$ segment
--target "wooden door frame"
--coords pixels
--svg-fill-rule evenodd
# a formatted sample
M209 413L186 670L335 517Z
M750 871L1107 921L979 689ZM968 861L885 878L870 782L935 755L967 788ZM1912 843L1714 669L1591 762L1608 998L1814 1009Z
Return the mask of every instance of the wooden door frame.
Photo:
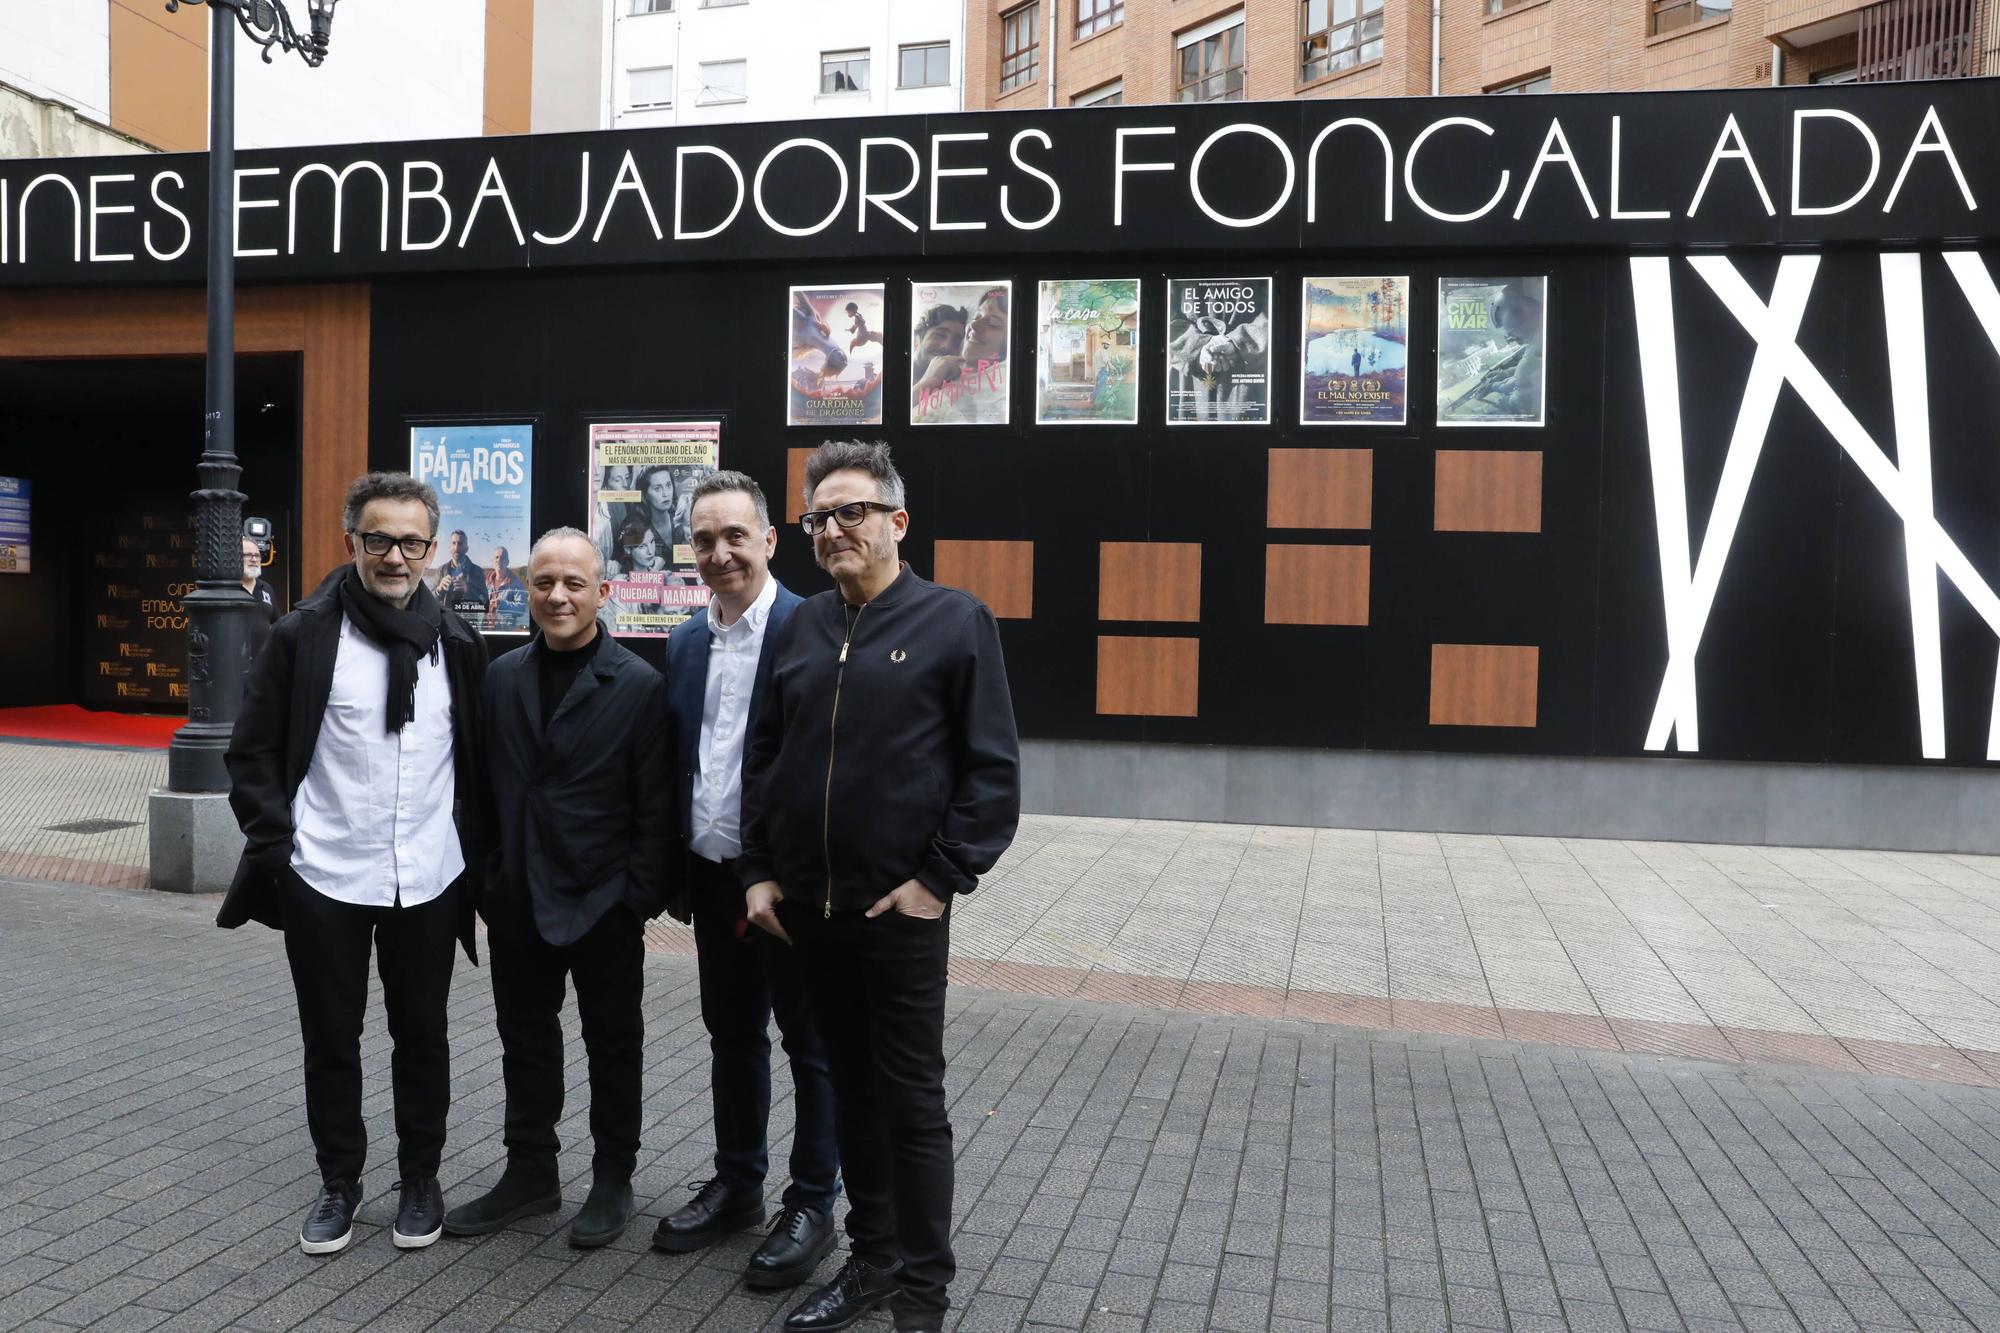
M348 483L367 470L371 288L365 282L246 288L237 292L237 354L298 353L302 358L301 433L298 460L301 588L309 591L326 572L347 560L339 512ZM206 354L205 292L200 288L127 289L41 289L0 295L0 359L100 359Z

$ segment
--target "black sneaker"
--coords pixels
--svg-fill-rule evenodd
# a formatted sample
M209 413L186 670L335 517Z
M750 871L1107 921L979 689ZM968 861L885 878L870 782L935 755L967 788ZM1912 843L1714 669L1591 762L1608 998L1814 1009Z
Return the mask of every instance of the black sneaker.
M445 1210L440 1186L435 1176L421 1175L407 1178L396 1183L401 1192L398 1212L392 1231L392 1240L395 1247L403 1249L423 1248L434 1243L442 1233Z
M333 1254L345 1249L352 1241L352 1224L359 1200L358 1187L354 1182L332 1181L324 1184L301 1228L300 1237L301 1250L308 1255Z

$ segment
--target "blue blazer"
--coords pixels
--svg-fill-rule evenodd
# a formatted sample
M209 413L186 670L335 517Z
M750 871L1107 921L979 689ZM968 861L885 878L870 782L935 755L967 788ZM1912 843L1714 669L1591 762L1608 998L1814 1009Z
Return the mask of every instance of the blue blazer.
M711 639L706 607L672 631L665 651L670 751L675 759L672 816L676 833L674 855L684 871L691 830L692 783L699 766L698 746L703 713ZM768 690L774 655L771 649L784 622L803 599L772 578L776 591L767 621L746 719L745 736L754 735ZM677 919L688 920L691 910L685 873L675 875L676 887L667 908Z

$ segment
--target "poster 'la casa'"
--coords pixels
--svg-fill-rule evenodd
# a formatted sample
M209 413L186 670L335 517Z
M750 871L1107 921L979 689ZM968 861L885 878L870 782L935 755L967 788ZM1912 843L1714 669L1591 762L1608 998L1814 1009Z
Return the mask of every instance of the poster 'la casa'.
M1087 279L1083 280L1045 280L1039 283L1036 406L1035 424L1136 424L1138 417L1138 357L1140 322L1140 293L1137 279Z
M720 423L709 420L592 424L589 429L590 535L603 559L612 594L606 608L616 634L662 637L708 602L708 592L696 573L689 531L693 491L719 467Z

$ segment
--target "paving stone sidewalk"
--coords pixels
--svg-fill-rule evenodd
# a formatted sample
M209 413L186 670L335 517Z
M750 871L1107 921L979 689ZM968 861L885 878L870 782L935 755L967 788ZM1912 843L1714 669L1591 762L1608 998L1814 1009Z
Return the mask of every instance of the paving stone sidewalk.
M959 1164L957 1329L1914 1329L2000 1328L2000 1092L1953 1084L1200 1014L954 989L947 1032ZM531 1226L406 1254L389 1246L390 1112L379 999L369 1010L367 1106L376 1151L357 1245L330 1260L299 1255L295 1228L316 1184L301 1106L298 1041L280 940L264 929L213 930L210 903L100 888L0 880L0 1329L724 1329L776 1328L788 1302L741 1291L733 1276L755 1242L745 1234L702 1256L668 1257L646 1249L654 1216L682 1200L710 1153L705 1054L689 960L649 958L647 1124L637 1190L648 1215L614 1248L578 1256L560 1230L587 1185L580 1046L571 1028L566 1210ZM452 999L456 1102L443 1181L456 1198L498 1174L501 1092L486 970L460 966ZM789 1090L780 1077L775 1123L789 1123Z

